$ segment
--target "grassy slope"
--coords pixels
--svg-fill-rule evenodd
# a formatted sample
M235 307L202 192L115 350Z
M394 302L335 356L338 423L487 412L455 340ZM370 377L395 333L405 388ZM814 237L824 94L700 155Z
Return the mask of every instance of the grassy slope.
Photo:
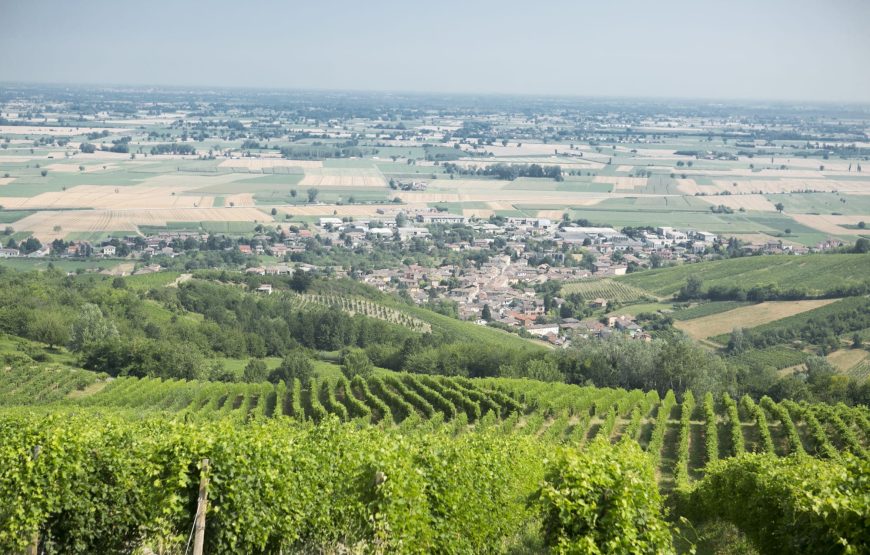
M750 257L682 265L626 275L615 279L619 281L662 296L676 293L691 274L701 277L705 286L738 284L746 288L758 285L776 284L785 287L802 287L822 292L838 286L861 283L867 280L870 273L870 255L836 254L818 254L802 256L778 255Z

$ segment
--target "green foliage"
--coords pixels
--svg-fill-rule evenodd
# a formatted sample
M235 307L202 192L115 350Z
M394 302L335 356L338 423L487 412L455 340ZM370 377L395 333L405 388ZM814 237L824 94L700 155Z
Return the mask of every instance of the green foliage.
M787 448L789 453L805 454L805 450L802 442L788 410L785 406L776 403L766 395L760 400L760 405L779 421L785 433L787 442Z
M722 402L725 408L729 426L730 436L733 456L739 456L745 452L745 442L742 429L742 426L737 405L726 392L723 396Z
M243 374L243 381L250 383L256 383L266 381L268 374L268 370L265 362L260 359L251 359L245 367Z
M81 308L78 318L73 323L71 329L70 349L74 351L80 351L91 345L118 339L118 332L113 323L105 318L101 310L96 304L86 303Z
M674 474L674 479L675 483L678 488L683 488L688 486L689 482L688 467L689 469L689 447L690 425L691 418L695 408L695 399L690 391L685 394L681 407L681 411L677 458Z
M613 446L601 438L593 442L581 452L567 448L557 449L554 461L549 464L544 482L533 501L542 514L545 541L555 553L673 553L671 533L663 517L661 500L654 486L654 471L649 459L633 441Z
M650 455L654 465L657 467L661 457L661 453L664 442L664 437L671 411L676 404L676 398L674 393L671 389L667 393L658 408L656 419L651 434L650 440L647 446L647 451Z
M691 495L690 505L697 519L723 518L734 523L755 542L760 552L773 554L810 553L866 553L870 548L867 520L870 508L870 462L846 454L842 462L824 461L798 456L779 458L769 455L747 455L713 463L708 469L706 477L697 484Z
M351 349L343 354L342 359L342 371L348 379L353 379L356 375L365 378L369 378L373 374L374 368L365 351L361 349Z
M708 464L717 460L719 455L718 431L717 424L717 418L714 400L712 394L708 392L704 398L705 433L706 460Z
M756 452L775 454L775 449L764 410L759 406L749 397L745 395L741 399L741 404L744 408L745 413L750 418L754 419L760 440L760 445L756 445Z
M206 547L208 553L335 551L340 545L386 552L425 552L460 553L492 551L507 541L532 518L524 502L543 475L540 444L532 440L488 434L464 434L457 438L444 434L411 434L341 425L331 420L319 427L299 427L280 420L257 420L241 426L230 421L190 424L160 420L125 420L108 416L60 414L48 417L24 413L0 415L0 551L22 551L35 531L55 551L64 553L129 552L146 548L182 552L194 514L201 459L210 459ZM42 446L38 459L32 460L32 447Z
M302 352L294 351L285 356L279 365L269 374L268 379L273 383L281 381L288 382L288 383L298 379L303 385L307 385L314 375L314 368L309 358Z
M617 278L617 281L649 291L660 296L676 294L691 274L701 278L705 286L734 286L734 276L740 275L740 286L744 288L773 285L779 286L794 285L801 287L807 294L826 294L853 286L862 286L867 283L868 256L864 255L838 254L817 254L802 256L777 255L737 258L683 265L642 272L637 272Z

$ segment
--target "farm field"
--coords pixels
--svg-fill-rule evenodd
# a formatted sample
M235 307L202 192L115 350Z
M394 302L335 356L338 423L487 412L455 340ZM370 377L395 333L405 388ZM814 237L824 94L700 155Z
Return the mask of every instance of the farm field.
M347 210L347 202L388 202L398 197L411 209L434 203L449 203L451 211L482 219L494 215L527 215L559 219L563 213L604 225L666 225L702 229L721 234L780 239L787 243L812 246L831 237L852 240L862 232L855 227L859 221L870 220L870 176L857 175L847 163L827 159L821 172L813 160L775 157L763 168L748 169L750 158L738 153L734 160L694 160L694 167L683 167L686 152L700 145L694 136L674 136L660 144L639 145L632 149L617 148L606 154L587 145L540 143L474 146L449 143L442 145L399 140L359 145L361 155L347 158L297 159L281 157L280 146L302 154L313 145L307 140L273 142L270 149L243 151L240 141L228 141L215 153L216 142L212 139L189 142L196 154L148 154L154 144L147 131L165 129L163 119L133 117L126 126L123 118L104 128L31 125L1 127L10 141L0 157L0 183L0 221L47 240L65 236L52 231L56 224L72 232L135 232L146 226L161 226L144 211L175 209L183 211L216 210L228 207L275 206L284 213L298 212L300 217L339 215L373 216L375 209ZM477 175L453 175L426 157L446 156L462 168L484 168L499 164L561 165L564 181L524 176L508 181ZM106 131L105 142L127 134L135 157L106 151L82 153L76 149L91 134ZM261 221L254 212L239 212L230 218L226 214L177 216L170 221ZM51 148L26 148L11 137L69 137L69 143ZM86 224L78 225L57 213L29 220L24 210L55 210L75 207ZM392 191L387 184L392 179L418 179L428 183L426 191ZM305 191L316 187L322 204L305 202ZM353 130L365 131L372 122L353 121ZM103 211L130 210L107 221ZM421 131L430 127L422 120L407 122ZM736 152L733 146L722 144L715 147L724 152ZM714 213L721 204L734 213ZM784 213L776 212L779 201L785 205ZM208 151L212 157L199 160Z
M843 343L837 336L844 335L851 335L855 332L859 332L867 327L867 321L870 316L870 297L860 296L833 300L833 302L825 302L810 310L798 311L747 329L759 342L781 342L788 339L809 341L827 339L839 347ZM728 340L724 332L720 335L712 338L720 343ZM820 301L797 301L803 303Z
M829 354L826 358L834 367L843 372L849 374L855 369L862 367L868 362L869 353L864 349L841 349Z
M745 306L751 303L738 301L715 301L711 302L701 303L691 307L682 309L674 310L671 315L677 321L691 320L728 311Z
M779 301L765 302L742 307L689 320L676 321L674 326L683 331L695 340L700 340L726 334L737 328L752 328L822 307L834 303L837 299L823 299L821 300L793 301Z

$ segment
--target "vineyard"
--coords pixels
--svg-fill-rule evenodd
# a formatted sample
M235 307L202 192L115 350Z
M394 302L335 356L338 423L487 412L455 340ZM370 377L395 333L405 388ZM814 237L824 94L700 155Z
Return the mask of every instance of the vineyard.
M367 299L349 297L341 295L317 294L300 294L293 297L297 308L301 309L310 304L314 304L337 308L352 315L359 314L404 326L414 331L421 332L431 332L431 325L417 318L410 316L404 312L375 302Z
M819 530L802 538L809 545L824 545L832 533L859 551L868 545L864 529L855 523L854 510L866 510L866 481L870 444L870 412L866 408L722 397L666 394L501 378L476 379L386 372L367 378L313 378L309 383L232 383L121 377L110 380L85 371L5 371L0 376L0 397L8 407L0 410L0 507L20 507L15 512L0 510L0 551L23 551L36 537L47 553L129 552L138 550L182 553L196 511L197 484L207 471L199 462L208 458L209 500L205 538L207 552L480 552L518 544L579 549L588 542L614 546L611 552L673 553L670 528L664 517L662 494L678 496L683 511L697 520L728 518L763 546L770 530L756 529L733 504L752 498L749 493L719 511L714 501L725 481L761 465L772 481L783 479L767 461L783 457L789 473L810 465L836 493L807 486L790 494L815 496L815 505L771 506L772 517L784 530L793 525L779 513L789 510ZM598 522L592 514L558 509L579 500L623 523ZM758 503L774 503L762 487ZM816 508L838 516L836 521L820 516Z
M802 256L781 255L760 257L748 257L681 265L642 272L638 272L619 277L618 282L648 291L659 296L668 296L677 293L690 275L700 277L706 287L719 285L728 286L738 285L734 278L739 275L739 285L745 289L757 286L795 284L814 294L822 294L829 291L867 283L867 268L870 263L870 256L845 254L813 254Z
M662 400L657 393L502 378L473 379L389 372L367 378L315 378L304 385L297 379L287 383L224 383L151 378L115 378L91 394L79 392L95 381L94 375L86 371L32 373L27 380L18 371L0 375L0 396L6 405L25 404L26 395L44 391L40 401L54 406L108 409L126 414L179 417L186 421L232 420L240 423L283 417L306 423L320 423L332 417L359 426L444 429L454 436L481 429L497 429L504 433L532 437L549 443L581 447L598 438L615 444L633 440L652 456L662 488L685 485L702 475L706 463L748 452L771 453L780 457L799 452L832 459L844 450L865 457L870 446L870 411L864 408L774 402L764 397L759 404L746 396L736 402L727 396L717 401L711 395L696 401L688 391L680 403L671 391Z
M622 303L631 302L650 297L649 293L643 290L625 283L608 279L588 279L583 281L568 282L564 283L561 290L562 295L567 295L576 294L586 301L599 298Z

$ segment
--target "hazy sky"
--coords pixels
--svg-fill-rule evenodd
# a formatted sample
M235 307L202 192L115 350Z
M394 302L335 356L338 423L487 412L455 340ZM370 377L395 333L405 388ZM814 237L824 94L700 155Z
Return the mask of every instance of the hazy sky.
M533 94L851 101L870 102L870 0L565 0L446 0L428 1L344 0L308 2L250 1L0 0L0 81L113 84L183 85Z

